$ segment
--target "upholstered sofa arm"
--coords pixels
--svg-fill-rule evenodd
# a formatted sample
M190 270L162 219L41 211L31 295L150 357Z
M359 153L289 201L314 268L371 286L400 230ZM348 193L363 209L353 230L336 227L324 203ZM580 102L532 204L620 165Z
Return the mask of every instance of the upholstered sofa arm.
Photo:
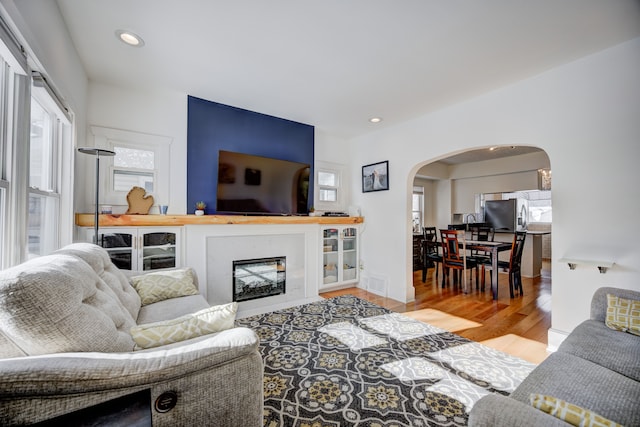
M515 426L524 427L537 427L541 426L550 427L567 427L568 424L530 405L506 396L495 394L490 394L482 398L476 402L470 413L468 425L474 427L511 427Z
M262 414L262 360L258 350L259 339L252 330L245 328L234 328L216 334L149 350L125 353L65 353L0 360L0 371L4 380L0 384L0 425L6 425L37 422L141 390L150 388L152 401L165 390L178 393L178 405L167 414L152 413L154 425L171 425L177 421L191 425L204 425L217 417L234 416L244 417L257 411L243 409L234 415L232 406L245 407L252 402L261 407L257 414ZM260 420L248 420L248 425L261 425Z

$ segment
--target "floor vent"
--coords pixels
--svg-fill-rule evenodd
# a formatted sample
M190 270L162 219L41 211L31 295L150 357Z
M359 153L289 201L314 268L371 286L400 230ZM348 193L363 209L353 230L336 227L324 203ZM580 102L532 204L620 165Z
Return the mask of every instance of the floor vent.
M368 276L367 285L367 291L374 293L378 295L386 297L387 293L388 284L388 280L386 277L374 275Z

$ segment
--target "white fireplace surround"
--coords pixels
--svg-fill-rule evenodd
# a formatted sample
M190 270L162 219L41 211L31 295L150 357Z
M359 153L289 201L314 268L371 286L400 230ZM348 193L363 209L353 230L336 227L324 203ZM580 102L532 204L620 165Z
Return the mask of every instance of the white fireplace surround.
M238 317L243 317L320 300L318 288L319 272L319 251L320 230L317 224L274 225L185 225L185 258L198 275L201 291L210 304L214 305L232 302L232 264L234 260L286 256L286 289L285 294L238 302Z

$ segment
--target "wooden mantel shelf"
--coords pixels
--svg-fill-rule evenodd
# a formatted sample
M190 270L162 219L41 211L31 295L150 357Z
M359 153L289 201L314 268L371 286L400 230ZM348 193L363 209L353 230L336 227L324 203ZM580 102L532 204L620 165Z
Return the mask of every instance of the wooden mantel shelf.
M201 224L205 225L244 224L242 225L253 224L325 224L329 225L356 224L363 223L364 217L334 217L312 216L250 216L228 215L162 215L154 214L150 215L100 214L99 219L99 226L175 226ZM76 213L75 218L76 226L94 227L94 214Z

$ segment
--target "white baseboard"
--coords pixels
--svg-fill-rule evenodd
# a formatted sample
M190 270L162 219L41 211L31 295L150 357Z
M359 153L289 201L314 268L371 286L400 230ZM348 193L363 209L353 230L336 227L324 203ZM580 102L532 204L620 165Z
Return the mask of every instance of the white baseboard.
M548 331L548 341L547 352L555 352L563 341L569 334L566 332L551 328Z

